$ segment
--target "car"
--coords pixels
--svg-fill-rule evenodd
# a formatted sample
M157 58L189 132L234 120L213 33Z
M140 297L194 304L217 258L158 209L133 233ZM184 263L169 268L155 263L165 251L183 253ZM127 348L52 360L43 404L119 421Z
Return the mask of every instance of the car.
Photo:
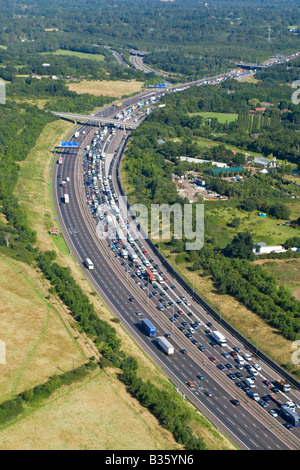
M230 355L226 352L222 352L221 354L224 358L228 358L229 356Z
M213 327L213 324L210 322L208 322L207 325L210 329L211 328Z
M191 306L191 302L190 301L186 301L185 303L187 306Z
M236 372L235 374L239 379L243 378L243 374L240 373L242 372Z
M252 360L252 357L248 354L244 354L243 357L245 360L250 361Z
M209 397L213 396L212 395L212 392L207 390L206 389L205 394Z
M232 357L237 358L237 356L238 356L236 351L233 350L229 353Z
M193 339L192 342L195 346L196 345L198 344L198 340L197 339Z
M198 348L200 351L204 352L205 351L205 347L203 345L199 345Z
M261 399L261 400L258 401L258 404L264 408L268 407L268 405L265 401Z
M268 387L272 386L272 383L271 382L267 380L263 380L263 383L268 386L270 386Z
M240 389L241 388L243 387L243 383L241 381L237 381L239 382L236 382L236 387L237 385Z
M195 385L193 381L189 381L191 382L188 382L188 385L191 387L195 387Z
M271 397L270 399L269 395L265 395L267 396L263 396L262 398L266 403L270 403L271 401Z
M228 376L231 380L235 380L236 378L235 374L231 373L229 374L228 375Z
M251 375L256 376L258 375L258 371L255 369L251 367L251 368L248 369L248 371Z
M136 298L133 297L129 298L130 303L131 302L134 302L136 300L134 299Z
M211 332L211 330L210 329L206 329L204 332L206 333L204 334L210 334Z
M187 333L185 336L189 339L193 338L192 334L191 333Z
M276 410L273 409L268 412L271 416L275 418L279 416L278 415L276 411Z
M220 364L216 367L222 371L225 371L226 369L224 365L220 363Z
M181 315L183 314L183 311L182 310L178 310L177 313Z
M188 326L187 322L183 321L182 324L182 326L187 327Z
M185 328L183 326L179 326L179 328L178 329L183 332L184 330L185 332Z
M166 334L165 335L166 338L170 338L171 335L168 333Z
M238 346L234 346L233 348L236 352L240 352L241 350Z
M225 367L230 370L234 367L229 363L228 363L224 365L226 366Z
M182 349L180 350L182 354L187 354L187 353L186 349Z
M261 370L261 366L260 365L256 363L256 364L253 365L254 368L259 371Z
M284 427L291 431L292 429L293 431L293 427L290 423L286 422L283 424Z
M162 279L166 282L168 282L168 279L165 277Z
M177 286L173 285L169 287L171 287L171 289L176 289L176 287Z
M185 296L183 295L181 295L180 298L181 300L185 300Z
M177 321L176 318L173 317L172 316L169 320L173 323Z
M190 318L191 316L192 318L193 314L192 312L188 312L187 314Z
M134 312L136 313L136 315L140 316L143 314L139 311Z
M273 393L279 393L279 389L276 387L272 387L271 390Z
M208 359L212 362L215 363L216 362L216 358L212 356L211 355Z
M239 364L236 364L236 368L239 370L243 370L243 366Z
M216 347L217 345L217 343L213 341L212 340L209 344L213 347Z
M235 406L239 406L240 404L239 400L235 399L230 400L230 402Z
M203 380L204 378L204 376L200 374L198 376L197 374L197 378L200 380Z

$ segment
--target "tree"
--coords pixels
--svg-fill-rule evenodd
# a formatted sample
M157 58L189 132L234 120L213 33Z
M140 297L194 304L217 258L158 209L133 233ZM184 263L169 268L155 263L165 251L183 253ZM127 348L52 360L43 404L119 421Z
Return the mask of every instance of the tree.
M245 259L254 259L253 247L254 249L254 243L251 235L249 231L245 231L239 233L235 236L230 244L228 244L224 251L225 256L229 257Z

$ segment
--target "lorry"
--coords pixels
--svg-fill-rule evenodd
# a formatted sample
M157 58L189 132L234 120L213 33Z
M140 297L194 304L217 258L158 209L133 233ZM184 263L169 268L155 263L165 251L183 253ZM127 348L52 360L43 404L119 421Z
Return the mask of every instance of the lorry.
M221 332L217 331L213 331L212 334L213 339L221 346L223 347L227 345L226 338Z
M250 378L246 378L245 383L246 381L246 385L250 388L255 388L255 384L254 380Z
M135 264L139 263L138 262L138 257L136 253L135 253L133 249L128 249L128 258Z
M277 379L275 383L275 384L281 391L286 392L290 392L291 390L291 386L283 379Z
M279 407L280 408L285 405L286 405L286 402L284 401L279 397L278 397L276 393L269 393L269 396Z
M157 338L157 342L160 347L167 355L171 355L174 354L174 348L171 344L165 337L161 336L160 336L158 337Z
M151 283L153 283L155 280L155 276L151 270L150 269L146 269L145 274L147 278L148 278Z
M69 203L69 195L68 194L64 194L64 201L65 203Z
M150 337L155 337L156 333L156 329L155 326L151 323L149 319L146 318L141 320L141 325L143 332L149 336Z

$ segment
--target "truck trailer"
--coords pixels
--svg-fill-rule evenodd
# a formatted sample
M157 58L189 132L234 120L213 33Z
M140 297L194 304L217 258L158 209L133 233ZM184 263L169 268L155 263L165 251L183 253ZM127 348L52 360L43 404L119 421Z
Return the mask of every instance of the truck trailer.
M154 325L149 321L151 320L144 318L146 319L142 319L141 322L142 330L150 337L155 337L156 333L156 329Z
M221 332L217 331L213 331L212 334L213 339L221 346L223 347L227 345L226 338Z
M174 354L174 348L172 344L168 341L167 340L165 337L161 336L159 337L157 337L157 342L158 344L161 348L167 355L171 355Z
M275 384L281 391L286 392L290 392L291 388L289 384L283 379L277 379L275 383Z
M147 278L148 278L151 283L153 283L155 280L155 276L151 270L150 269L146 269L145 274Z

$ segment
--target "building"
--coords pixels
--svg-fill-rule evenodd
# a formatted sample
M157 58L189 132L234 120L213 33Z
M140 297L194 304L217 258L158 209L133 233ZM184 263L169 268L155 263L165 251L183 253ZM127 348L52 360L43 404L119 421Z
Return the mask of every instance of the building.
M245 168L243 167L228 167L224 168L218 168L205 171L213 176L220 174L226 175L232 173L240 173L245 171Z
M273 252L276 253L282 253L286 251L287 251L284 247L280 245L274 246L268 246L263 242L259 242L255 244L255 248L253 250L254 254L257 255L268 254Z
M211 164L220 168L226 168L229 166L225 163L220 162L216 162L208 160L199 159L188 157L183 157L183 156L179 158L181 159L179 160L184 161L195 163L211 163Z

